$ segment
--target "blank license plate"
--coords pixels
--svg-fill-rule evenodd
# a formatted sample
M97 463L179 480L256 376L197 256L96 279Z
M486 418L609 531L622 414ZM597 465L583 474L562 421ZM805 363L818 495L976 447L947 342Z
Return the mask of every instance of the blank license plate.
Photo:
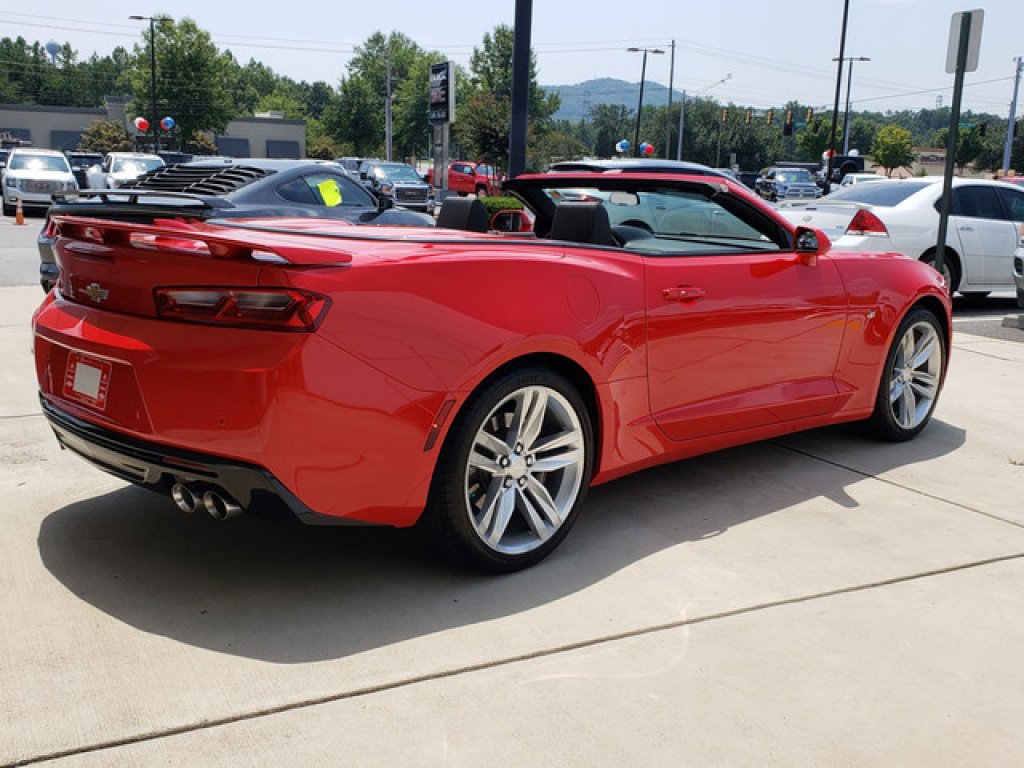
M105 410L111 377L111 363L93 358L74 352L69 355L64 384L64 392L65 396L88 405L99 410Z

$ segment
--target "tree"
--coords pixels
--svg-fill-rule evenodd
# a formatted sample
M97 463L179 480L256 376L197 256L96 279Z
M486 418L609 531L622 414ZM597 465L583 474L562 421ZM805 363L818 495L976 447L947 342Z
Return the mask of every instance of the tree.
M191 136L194 132L206 130L222 133L229 121L236 116L235 105L232 97L230 76L234 62L230 52L220 53L207 32L199 28L194 21L186 18L179 22L169 20L155 24L157 72L157 115L149 117L151 123L165 116L173 117L182 136ZM130 78L135 97L134 107L138 114L150 115L151 107L151 60L147 30L145 43L134 46L134 65Z
M914 155L911 142L911 135L909 131L894 125L888 125L879 130L872 146L871 153L875 161L874 166L884 168L887 177L891 177L892 171L898 168L910 168L914 160Z
M804 130L798 132L796 143L801 155L800 159L815 162L820 162L823 154L830 146L831 134L831 125L830 121L820 119L812 121ZM841 153L843 139L841 126L837 126L836 137L837 153Z
M464 102L466 108L460 109L454 132L465 153L488 160L502 167L507 165L511 112L512 58L514 39L514 30L506 25L498 25L492 33L485 33L482 46L474 49L470 62L470 93ZM536 151L550 129L551 117L561 104L556 94L548 94L537 84L535 55L531 51L529 70L528 121L528 154L539 160L541 154ZM476 104L496 117L508 115L502 123L487 126L475 115L467 114L472 109L469 104Z
M79 150L105 153L116 151L130 151L133 147L131 139L126 131L119 123L112 121L94 121L82 134L79 145Z
M626 106L607 104L596 104L589 109L588 116L591 123L594 136L593 151L596 156L605 158L616 156L615 145L622 139L626 137L632 117L632 112Z

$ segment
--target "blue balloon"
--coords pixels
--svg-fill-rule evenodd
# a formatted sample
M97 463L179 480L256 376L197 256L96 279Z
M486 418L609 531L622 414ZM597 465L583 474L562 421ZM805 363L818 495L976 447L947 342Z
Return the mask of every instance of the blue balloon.
M161 127L165 130L171 130L175 125L175 121L171 116L167 116L162 118L160 122Z
M625 153L629 150L631 145L629 140L624 139L619 141L616 145L616 150L621 153Z

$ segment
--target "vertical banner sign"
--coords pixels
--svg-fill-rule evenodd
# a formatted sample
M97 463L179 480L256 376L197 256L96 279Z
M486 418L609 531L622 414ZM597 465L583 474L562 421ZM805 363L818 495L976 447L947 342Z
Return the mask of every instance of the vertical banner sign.
M451 61L430 65L429 110L429 119L431 123L451 123L455 121L455 102L454 69Z
M434 128L433 183L438 189L447 189L448 148L450 125L455 119L455 87L454 64L450 61L430 65L429 76L429 106L428 119Z

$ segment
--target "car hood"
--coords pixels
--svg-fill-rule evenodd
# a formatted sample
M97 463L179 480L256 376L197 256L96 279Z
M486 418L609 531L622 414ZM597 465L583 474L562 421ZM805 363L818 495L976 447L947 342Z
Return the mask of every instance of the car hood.
M50 180L59 181L67 181L73 178L71 171L34 170L36 169L15 169L17 170L6 169L4 174L10 177L16 179Z

